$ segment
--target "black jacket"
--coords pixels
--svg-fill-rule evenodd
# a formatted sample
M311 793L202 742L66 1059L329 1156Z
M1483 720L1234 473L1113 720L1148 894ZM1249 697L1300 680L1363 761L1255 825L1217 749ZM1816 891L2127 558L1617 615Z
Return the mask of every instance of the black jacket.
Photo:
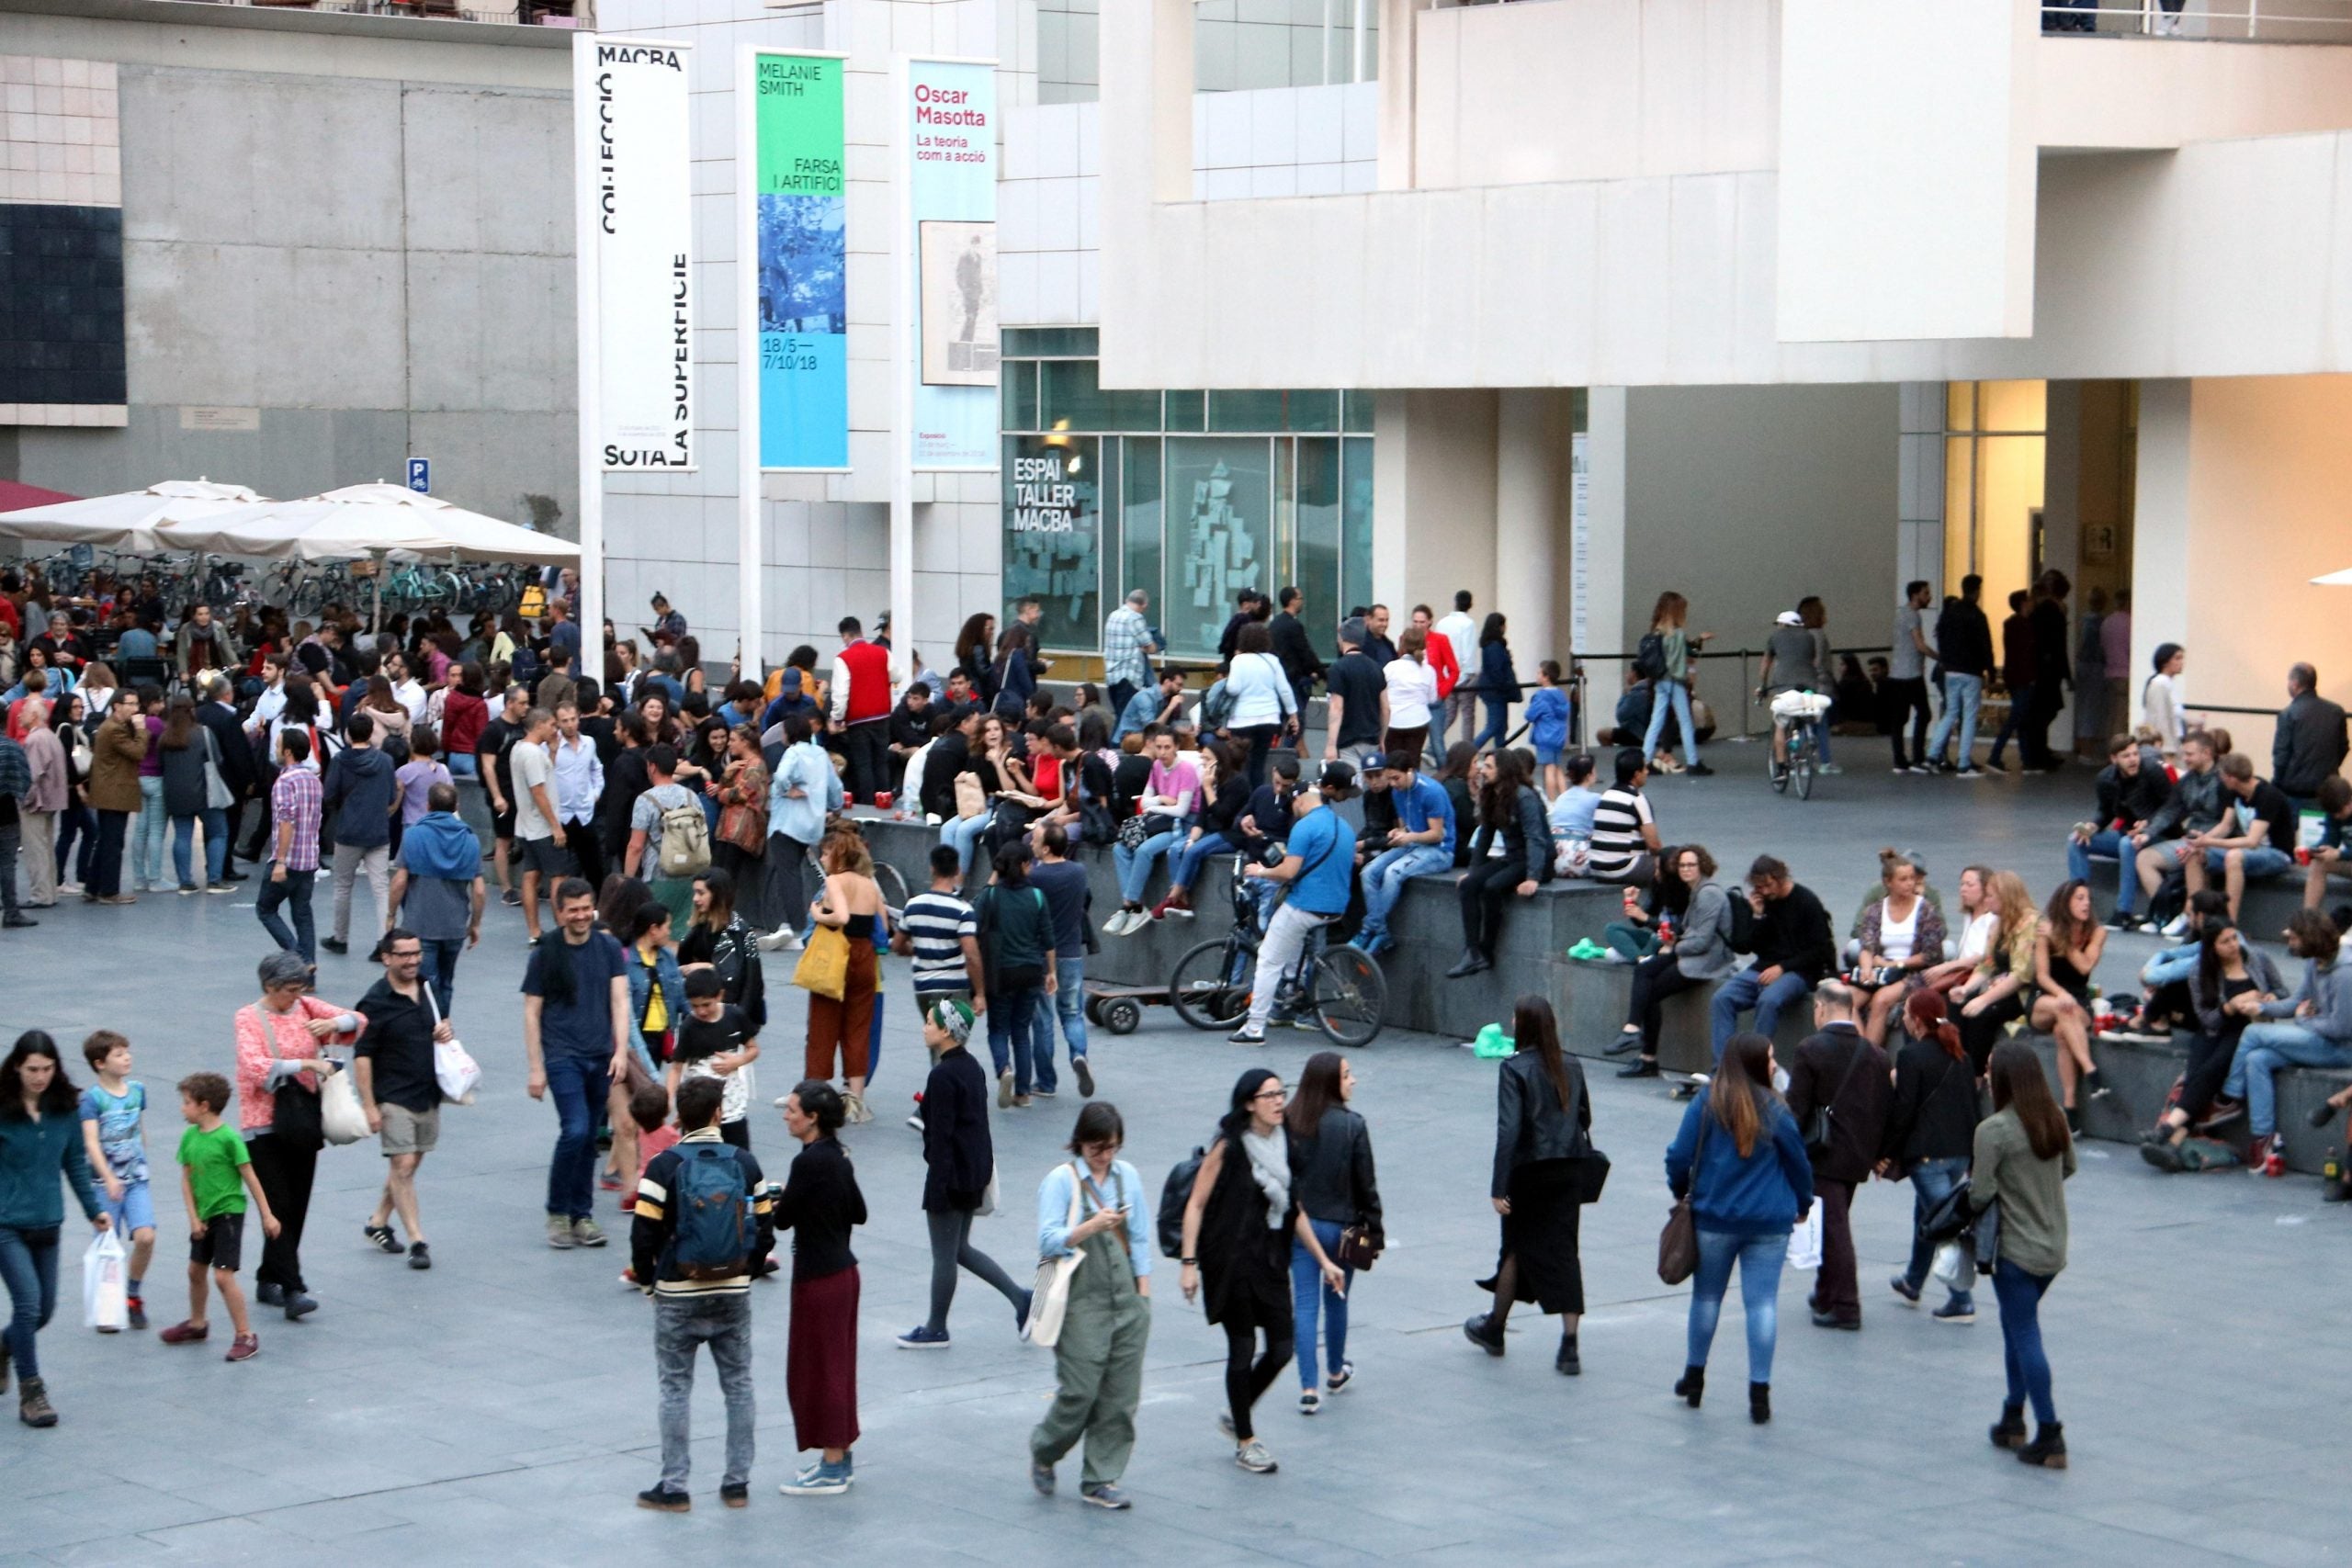
M1532 787L1521 785L1515 797L1513 819L1503 829L1505 857L1520 862L1525 871L1521 880L1547 883L1553 879L1555 865L1549 823L1540 795ZM1491 848L1495 829L1482 822L1477 828L1468 863L1483 864Z
M1815 1108L1827 1103L1832 1109L1832 1134L1828 1151L1813 1161L1815 1179L1849 1182L1865 1181L1881 1155L1893 1096L1886 1056L1851 1024L1833 1025L1801 1043L1792 1063L1786 1101L1801 1130L1806 1128Z
M922 1207L928 1213L969 1212L978 1209L995 1168L987 1107L988 1077L967 1047L956 1047L943 1053L929 1075L922 1096L922 1143L926 1169Z
M595 818L597 837L610 863L617 864L625 854L631 830L630 820L635 801L651 786L642 747L625 747L606 764L604 789L599 798Z
M2030 616L2033 632L2035 682L2054 694L2059 682L2072 679L2072 670L2067 649L2070 642L2067 613L2062 601L2045 598L2031 607Z
M1300 1210L1312 1220L1342 1225L1361 1224L1377 1235L1384 1227L1368 1128L1362 1116L1341 1105L1327 1108L1312 1137L1293 1136L1290 1144L1294 1197Z
M2295 696L2278 716L2272 750L2272 781L2289 795L2303 799L2314 797L2322 782L2340 770L2347 752L2345 708L2310 691Z
M337 752L329 765L324 784L323 809L333 815L335 842L357 847L388 846L390 837L390 811L398 791L394 764L379 747L351 745Z
M1324 663L1313 649L1305 627L1295 614L1285 611L1275 615L1271 623L1272 650L1279 659L1294 686L1304 688L1325 674Z
M240 802L256 793L258 779L252 745L243 733L235 710L220 703L207 702L197 706L197 720L214 735L220 777Z
M920 804L924 814L938 817L944 822L956 818L955 778L968 768L969 751L967 741L960 730L951 730L935 739L929 750L920 785Z
M1953 1060L1935 1040L1906 1037L1895 1055L1892 1105L1886 1122L1882 1152L1905 1168L1926 1159L1971 1157L1979 1101L1972 1066L1966 1058Z
M2127 780L2113 762L2102 769L2096 781L2097 823L2102 829L2124 827L2152 818L2164 806L2172 789L2159 757L2143 747L2139 772Z
M784 1193L776 1207L775 1229L795 1231L793 1280L797 1283L824 1279L854 1266L857 1260L849 1245L852 1229L866 1222L867 1210L847 1154L834 1137L828 1135L804 1146L792 1162Z
M928 738L933 709L928 704L922 714L915 713L903 698L890 713L888 722L888 744L914 748L922 746Z
M1816 984L1836 967L1837 949L1828 915L1817 897L1801 885L1792 885L1788 897L1766 902L1762 915L1757 919L1750 949L1759 968L1776 965L1804 977L1809 984Z
M1989 623L1981 608L1963 600L1953 600L1939 615L1934 634L1939 660L1947 671L1984 677L1993 668L1993 645Z
M1577 1157L1589 1150L1590 1109L1580 1062L1575 1055L1564 1056L1573 1109L1563 1108L1536 1053L1529 1049L1504 1059L1498 1077L1496 1138L1489 1196L1508 1198L1511 1174L1517 1167L1537 1161Z

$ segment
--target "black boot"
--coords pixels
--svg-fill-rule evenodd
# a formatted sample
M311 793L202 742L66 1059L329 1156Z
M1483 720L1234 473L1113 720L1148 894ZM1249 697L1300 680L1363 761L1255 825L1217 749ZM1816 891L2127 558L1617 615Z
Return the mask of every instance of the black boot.
M1997 1448L2015 1450L2024 1447L2027 1435L2022 1404L2004 1404L1999 1421L1989 1429L1990 1441Z
M2113 1092L2112 1086L2105 1079L2102 1070L2094 1069L2084 1075L2083 1085L2089 1089L2092 1098L2096 1100L2107 1098Z
M1572 1331L1563 1335L1555 1359L1555 1370L1563 1375L1578 1376L1582 1372L1577 1336Z
M1769 1383L1750 1382L1749 1388L1750 1414L1752 1424L1769 1424L1771 1417Z
M1505 1354L1504 1336L1494 1328L1490 1314L1476 1314L1464 1323L1463 1331L1469 1341L1486 1350L1488 1355L1499 1358Z
M1673 1392L1677 1397L1683 1398L1690 1408L1700 1408L1703 1393L1705 1370L1704 1366L1687 1366L1683 1377L1674 1385Z
M2064 1115L2070 1134L2079 1136L2082 1123L2079 1109L2073 1106L2064 1107Z
M1639 1057L1633 1063L1620 1068L1616 1076L1622 1078L1658 1077L1661 1074L1657 1057L1645 1055Z
M1491 965L1484 954L1475 948L1466 948L1454 965L1445 973L1448 979L1464 977L1486 971Z
M2067 1452L2063 1435L2063 1424L2052 1422L2039 1426L2032 1442L2018 1450L2018 1458L2021 1462L2044 1468L2063 1470L2067 1468Z

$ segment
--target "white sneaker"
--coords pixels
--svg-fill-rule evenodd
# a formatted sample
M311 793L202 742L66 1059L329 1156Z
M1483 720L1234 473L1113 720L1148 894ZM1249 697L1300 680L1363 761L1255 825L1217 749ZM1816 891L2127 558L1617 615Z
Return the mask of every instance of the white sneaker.
M2165 938L2177 940L2184 936L2188 930L2187 915L2183 914L2176 917L2162 928L2160 934Z
M1826 775L1833 775L1842 773L1842 767L1833 762L1823 762L1818 765L1815 770L1818 774Z
M1148 911L1137 909L1125 911L1121 917L1120 928L1115 934L1122 936L1131 935L1151 923Z
M1100 929L1103 934L1114 936L1124 934L1128 912L1124 908L1114 912L1110 918L1103 922Z
M797 940L792 928L787 924L781 925L773 931L760 935L756 940L758 947L763 951L772 952L781 950Z

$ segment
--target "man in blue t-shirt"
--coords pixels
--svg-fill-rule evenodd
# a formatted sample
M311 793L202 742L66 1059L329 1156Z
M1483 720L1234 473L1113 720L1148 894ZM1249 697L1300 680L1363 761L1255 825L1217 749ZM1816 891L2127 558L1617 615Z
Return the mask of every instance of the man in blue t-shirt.
M1387 784L1399 825L1390 838L1390 847L1374 858L1363 870L1365 916L1352 944L1375 955L1396 945L1387 933L1387 919L1408 878L1452 869L1457 826L1450 798L1442 784L1419 773L1419 757L1411 750L1397 750L1386 755Z
M1057 1082L1054 1063L1053 1032L1057 1019L1082 1097L1091 1098L1095 1089L1088 1055L1083 970L1089 894L1085 866L1070 859L1068 831L1058 821L1040 825L1035 838L1036 859L1030 870L1030 883L1045 895L1055 936L1057 987L1052 1006L1038 1005L1033 1011L1034 1094L1053 1097Z
M624 951L614 936L597 930L594 888L574 876L561 881L554 894L558 929L535 944L522 986L529 1095L537 1100L553 1093L560 1126L549 1168L547 1201L547 1242L552 1248L603 1247L606 1239L593 1218L597 1128L615 1081L624 1074L628 1057L629 999Z
M1356 794L1355 771L1346 762L1327 762L1316 785L1295 795L1295 818L1283 860L1274 866L1248 865L1245 877L1288 884L1288 897L1272 916L1260 944L1249 1016L1228 1039L1238 1044L1262 1044L1282 975L1295 964L1312 931L1346 912L1354 853L1354 831L1330 807Z

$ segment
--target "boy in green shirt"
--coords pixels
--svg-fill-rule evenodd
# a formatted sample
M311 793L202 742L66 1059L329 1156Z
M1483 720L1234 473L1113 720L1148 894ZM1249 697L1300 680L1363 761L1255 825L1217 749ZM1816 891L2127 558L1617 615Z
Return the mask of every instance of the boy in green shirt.
M209 1336L207 1268L217 1283L235 1333L226 1360L247 1361L258 1352L258 1337L251 1328L244 1297L237 1280L248 1191L258 1209L265 1235L275 1239L281 1228L254 1174L242 1136L220 1120L230 1100L230 1084L218 1074L198 1073L180 1081L181 1111L190 1126L178 1145L184 1203L190 1219L189 1319L163 1332L159 1337L167 1344L198 1343Z

